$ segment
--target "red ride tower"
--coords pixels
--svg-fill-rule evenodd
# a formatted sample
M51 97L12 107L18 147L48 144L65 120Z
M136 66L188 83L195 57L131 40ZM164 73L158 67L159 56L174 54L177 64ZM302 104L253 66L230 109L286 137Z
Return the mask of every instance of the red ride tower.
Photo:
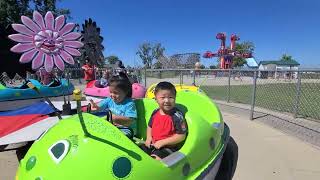
M240 40L240 39L237 35L233 34L232 34L230 39L231 41L231 43L230 48L227 48L226 45L226 34L224 33L218 33L215 38L221 40L220 47L216 53L213 53L210 51L205 52L203 56L205 58L219 57L220 59L220 69L228 69L232 68L232 59L236 56L247 58L252 57L252 55L250 54L242 54L234 50L236 41Z

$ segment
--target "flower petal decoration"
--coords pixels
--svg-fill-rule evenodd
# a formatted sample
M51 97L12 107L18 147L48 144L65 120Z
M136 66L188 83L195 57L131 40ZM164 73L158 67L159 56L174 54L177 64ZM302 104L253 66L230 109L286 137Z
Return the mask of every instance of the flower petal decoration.
M63 39L66 40L77 40L80 36L81 38L81 34L74 32L70 32L72 33L67 34L61 37L65 38Z
M33 37L31 36L35 35L35 32L32 31L24 25L20 24L12 24L12 28L16 31L22 34L23 34Z
M21 34L14 34L7 36L12 40L18 42L24 43L25 42L29 42L29 43L33 42L33 37L28 36Z
M62 15L58 16L55 20L55 30L58 31L64 26L65 22L65 17Z
M35 48L33 44L31 43L27 43L21 44L23 43L18 43L18 44L14 46L10 49L12 52L21 53L28 51Z
M81 56L81 54L78 50L68 47L66 47L64 48L66 52L67 52L73 56Z
M72 56L63 50L62 49L60 56L61 54L61 57L64 61L65 62L72 65L74 64L74 61Z
M40 31L40 27L28 17L24 16L21 16L21 20L25 26L29 28L30 29L35 32L39 32Z
M48 11L44 18L39 12L35 11L33 13L33 20L26 16L21 16L21 20L23 24L12 24L13 29L19 33L17 34L8 35L10 39L19 43L12 47L10 51L18 53L23 53L20 58L19 63L28 63L32 61L32 69L36 70L44 66L46 71L51 72L55 65L59 70L63 71L65 67L64 63L67 63L73 65L74 61L73 56L80 56L81 54L78 48L81 48L84 44L79 41L81 34L77 32L73 32L75 25L74 23L66 23L65 16L61 15L55 18L52 12Z
M45 16L45 20L46 28L50 30L54 30L54 22L55 20L53 15L50 11L48 12L47 12Z
M64 68L64 63L60 56L61 55L54 55L53 58L54 58L54 62L58 69L60 69L62 72Z
M65 41L64 45L68 47L75 48L81 48L83 45L84 44L78 41Z
M49 55L45 54L45 59L44 57L45 60L44 65L45 69L47 72L51 72L54 66L53 58L52 55Z
M46 29L46 28L43 17L42 16L39 12L35 11L33 13L33 19L35 23L36 21L36 23L41 29L42 30Z
M43 65L44 53L40 51L39 52L36 56L34 60L32 62L32 69L38 69Z
M68 23L59 31L59 35L61 35L61 36L66 34L70 32L75 28L75 24L73 23Z
M27 52L23 54L22 55L19 60L19 62L23 63L27 63L31 61L32 59L33 61L33 59L38 52L36 49L34 49L32 50Z

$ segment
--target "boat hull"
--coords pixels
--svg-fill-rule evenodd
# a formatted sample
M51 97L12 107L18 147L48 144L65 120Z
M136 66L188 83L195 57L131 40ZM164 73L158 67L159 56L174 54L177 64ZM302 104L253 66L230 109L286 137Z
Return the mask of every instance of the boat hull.
M84 89L84 93L86 96L99 97L103 98L107 97L111 97L110 96L109 86L102 88L95 87L94 85L88 87L87 86L85 90ZM146 92L146 88L142 85L138 83L133 83L132 86L132 98L136 99L138 98L142 98L144 97ZM91 83L90 84L95 84L93 83L89 82Z
M120 130L104 119L84 112L81 116L75 115L59 122L53 127L32 146L20 164L18 169L17 176L18 180L40 178L47 179L116 179L122 178L131 179L142 179L154 177L161 180L174 178L177 179L194 179L215 178L219 173L219 168L222 163L223 158L229 139L230 130L224 123L220 111L210 98L203 94L198 92L177 92L177 107L185 113L185 117L188 125L188 135L181 149L160 161L154 159L142 151L137 145L138 142L127 138ZM156 102L152 99L146 99L135 100L138 112L137 127L138 128L137 139L145 140L148 121L152 113L157 107ZM64 146L64 151L59 154L58 158L50 155L59 144L59 147ZM27 166L36 159L40 160L33 167ZM75 168L78 173L74 173Z

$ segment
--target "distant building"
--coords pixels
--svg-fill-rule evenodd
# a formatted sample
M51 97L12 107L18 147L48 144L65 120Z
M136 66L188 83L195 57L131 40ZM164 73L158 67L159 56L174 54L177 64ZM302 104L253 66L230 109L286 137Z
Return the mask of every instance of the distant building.
M297 76L297 72L285 72L286 70L293 71L298 70L300 65L297 61L293 60L285 61L281 60L279 61L261 61L260 60L258 69L263 71L260 71L259 73L259 77L264 78L296 78ZM280 71L282 72L277 72Z
M250 57L252 58L246 58L245 61L246 59L246 64L248 67L249 68L255 69L258 68L258 64L254 57Z

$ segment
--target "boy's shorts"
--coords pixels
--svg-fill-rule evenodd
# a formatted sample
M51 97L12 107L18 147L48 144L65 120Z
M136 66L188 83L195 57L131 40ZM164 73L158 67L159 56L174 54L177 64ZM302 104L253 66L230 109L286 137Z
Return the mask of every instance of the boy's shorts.
M153 146L148 147L144 144L140 146L143 151L150 155L155 154L153 155L157 155L160 159L161 157L161 159L166 157L179 149L175 148L171 148L173 147L168 148L168 147L157 149Z

